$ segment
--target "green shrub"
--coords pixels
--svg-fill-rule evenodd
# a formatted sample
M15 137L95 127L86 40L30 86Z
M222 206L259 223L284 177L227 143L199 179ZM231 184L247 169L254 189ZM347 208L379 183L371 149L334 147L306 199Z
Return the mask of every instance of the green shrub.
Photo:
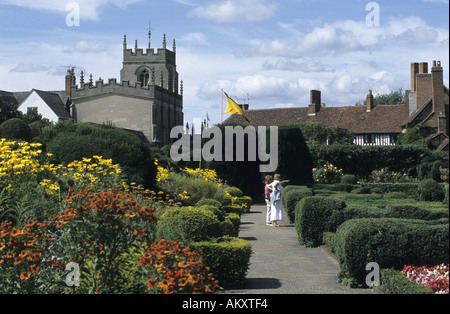
M444 193L445 195L443 203L447 205L449 205L449 185L448 183L444 185L444 191L445 191Z
M357 188L352 190L351 193L356 194L371 194L371 189L367 187L360 187L362 188Z
M205 209L212 212L217 218L220 222L224 221L225 217L224 212L216 207L211 205L204 205L200 206L197 206L198 208Z
M248 211L250 208L252 204L252 198L248 196L241 196L243 197L238 197L234 200L234 204L242 207L244 211Z
M365 187L367 187L371 189L372 193L382 194L386 194L392 192L404 192L406 195L411 196L417 196L418 194L418 183L365 183L360 186Z
M252 252L252 248L249 242L245 240L233 237L224 236L220 238L207 241L190 243L190 247L194 250L198 251L211 269L211 270L222 287L236 287L242 284L244 281L250 265L250 257Z
M228 213L225 217L225 222L230 222L232 227L231 231L228 234L228 235L236 237L239 235L239 231L240 227L241 219L239 215L235 213Z
M291 189L286 193L282 193L284 194L282 199L283 203L284 209L287 213L288 218L290 223L294 223L295 221L295 208L298 202L302 199L309 196L313 196L314 194L313 190L305 187L306 188L298 189Z
M227 192L232 196L235 197L242 197L243 195L243 194L242 190L236 187L228 187L224 190Z
M407 199L408 197L406 193L402 192L389 192L383 196L384 198L393 199Z
M285 194L290 191L296 189L307 189L307 187L306 186L298 185L288 185L283 188L283 198Z
M432 179L425 179L419 183L418 189L419 195L419 200L424 201L443 201L445 196L444 195L444 191L442 187L439 183Z
M226 205L222 206L222 210L226 213L235 213L239 215L239 216L243 214L245 211L246 210L239 205L234 205L234 204L232 205Z
M377 262L381 268L388 268L401 269L405 265L435 265L449 262L449 230L448 219L439 221L410 220L393 218L364 218L362 219L352 219L345 222L338 228L334 237L334 247L341 270L339 276L341 278L353 278L359 283L364 283L366 274L365 267L369 262Z
M222 236L221 232L220 223L214 213L206 209L190 207L182 207L178 208L172 208L166 211L160 218L157 225L157 238L164 238L170 241L180 240L186 243L193 241L202 241Z
M8 120L7 120L0 125L0 138L4 138L12 140L18 140L31 141L31 131L29 126L22 120L18 118L13 118Z
M317 197L305 197L299 202L297 204L295 208L295 224L300 244L313 247L319 246L323 240L323 232L330 231L330 219L334 211L342 210L345 206L344 202L340 200L324 197L315 196Z
M357 177L354 175L350 174L346 174L342 176L340 182L344 184L353 184L351 185L357 184Z
M424 285L419 284L414 281L409 280L408 278L404 277L401 271L393 269L381 269L381 284L380 288L384 293L393 294L433 294L433 290Z
M444 212L445 211L436 211L434 212L410 205L393 205L387 207L388 213L386 217L409 219L433 220L435 220L449 217L448 211Z
M326 184L316 183L311 186L314 190L319 189L324 189L332 191L336 191L349 192L356 187L354 185L342 183Z
M214 199L204 198L202 198L197 202L195 206L198 207L200 207L204 205L211 205L216 207L220 209L222 206L222 204L218 201Z

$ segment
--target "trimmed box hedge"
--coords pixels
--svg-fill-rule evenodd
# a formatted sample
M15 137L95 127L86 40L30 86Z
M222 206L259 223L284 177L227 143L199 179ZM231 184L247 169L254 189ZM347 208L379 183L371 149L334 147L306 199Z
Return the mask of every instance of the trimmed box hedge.
M309 196L313 196L314 194L313 190L309 188L303 187L304 188L299 188L291 189L286 192L285 193L283 189L283 195L282 200L284 209L286 212L290 223L294 223L295 221L295 208L298 202L302 199Z
M345 203L340 200L327 197L316 196L304 197L300 202L298 202L295 208L295 224L298 237L299 243L311 247L316 247L323 243L323 232L330 231L330 218L333 212L341 210L345 207Z
M189 246L194 250L198 251L211 269L216 278L222 287L236 287L242 284L244 281L249 268L252 251L252 247L248 241L234 237L225 236L208 241L196 242L192 242Z
M382 194L386 194L392 192L404 192L406 195L411 196L417 196L419 192L418 191L419 183L363 183L359 186L362 187L366 187L370 189L372 193Z
M180 240L185 243L188 243L194 241L202 241L222 236L222 229L219 220L213 212L207 209L191 207L179 207L169 209L160 217L157 226L157 230L156 234L157 238L164 238L170 241Z
M334 251L340 265L341 270L338 276L341 280L345 278L355 279L359 283L364 283L367 273L365 268L368 263L375 262L382 268L402 269L403 265L435 265L449 262L449 228L448 219L442 219L438 221L431 221L390 218L364 218L362 219L352 219L345 222L339 227L333 239Z
M392 294L434 294L433 290L424 285L419 284L403 276L402 272L398 270L392 269L381 269L381 286L378 288L385 293Z

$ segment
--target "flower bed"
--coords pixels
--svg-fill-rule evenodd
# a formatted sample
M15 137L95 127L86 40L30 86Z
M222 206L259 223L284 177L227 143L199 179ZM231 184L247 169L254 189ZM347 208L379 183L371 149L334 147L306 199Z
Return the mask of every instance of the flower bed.
M402 271L403 275L410 280L426 286L431 289L438 294L449 294L449 265L442 264L431 267L423 266L415 266L405 265Z

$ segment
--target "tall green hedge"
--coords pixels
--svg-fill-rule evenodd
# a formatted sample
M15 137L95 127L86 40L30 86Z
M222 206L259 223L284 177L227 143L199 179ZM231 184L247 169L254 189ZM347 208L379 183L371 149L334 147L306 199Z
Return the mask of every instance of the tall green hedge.
M290 179L292 184L300 185L312 182L312 158L300 129L296 127L291 128L287 127L279 127L277 148L278 152L278 168L272 172L281 174L282 179ZM263 174L260 171L260 163L257 152L256 157L257 161L240 161L236 161L236 149L234 149L233 161L220 161L202 162L203 167L216 170L219 176L233 186L237 187L254 200L262 200L264 196ZM225 127L229 126L240 127L236 125L219 125L222 131L222 155L222 160L225 160ZM270 129L266 128L266 152L268 152L270 145ZM244 156L248 156L248 136L245 136L244 150L245 148ZM256 144L258 144L258 136L256 136ZM241 126L245 129L246 126Z
M439 152L430 150L425 147L410 145L382 146L368 146L332 144L334 145L310 145L309 149L314 161L314 166L330 162L334 165L343 170L344 174L353 174L362 177L366 177L375 169L387 168L392 171L399 172L406 172L407 174L415 177L418 173L418 167L423 163L432 163L436 161L443 162L443 157L448 157L448 152Z
M339 278L353 278L359 283L364 283L367 272L365 268L368 263L375 262L379 265L381 269L386 268L402 269L403 265L435 265L449 262L449 228L448 219L437 221L411 220L392 218L364 218L362 219L352 219L345 222L339 227L333 239L336 256L341 268Z

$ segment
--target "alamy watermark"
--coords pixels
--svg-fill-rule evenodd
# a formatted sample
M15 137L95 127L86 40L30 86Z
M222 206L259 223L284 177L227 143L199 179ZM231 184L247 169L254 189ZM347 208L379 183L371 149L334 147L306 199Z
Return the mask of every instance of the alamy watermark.
M366 20L366 25L371 27L374 26L380 26L380 7L378 3L376 2L368 2L366 6L366 11L370 11L368 15L367 13Z
M71 27L76 26L80 26L80 5L76 2L70 2L66 4L65 11L68 12L68 13L65 20L67 26Z
M368 273L366 277L365 282L368 287L376 287L380 286L380 268L379 264L374 262L371 262L367 264L365 269L370 272Z
M72 262L67 264L65 270L67 271L71 271L67 274L66 279L66 284L69 288L70 287L76 286L76 287L80 286L80 273L79 264L74 262Z
M257 129L253 126L248 126L244 128L241 126L225 126L224 147L223 142L222 129L216 126L210 127L204 130L200 136L192 136L186 132L184 126L176 126L171 130L170 137L178 140L171 146L170 155L174 161L191 161L191 147L193 148L192 157L192 161L201 161L202 159L208 162L212 161L244 161L245 157L245 149L244 144L246 135L248 140L247 161L256 161L258 155L258 160L262 162L260 165L260 172L264 173L273 172L278 168L278 126L270 126L269 138L270 140L269 148L267 145L267 128L260 125ZM209 139L207 142L202 145L202 139ZM223 146L224 148L225 158L223 159ZM270 151L267 154L267 147ZM236 142L236 152L234 150Z

